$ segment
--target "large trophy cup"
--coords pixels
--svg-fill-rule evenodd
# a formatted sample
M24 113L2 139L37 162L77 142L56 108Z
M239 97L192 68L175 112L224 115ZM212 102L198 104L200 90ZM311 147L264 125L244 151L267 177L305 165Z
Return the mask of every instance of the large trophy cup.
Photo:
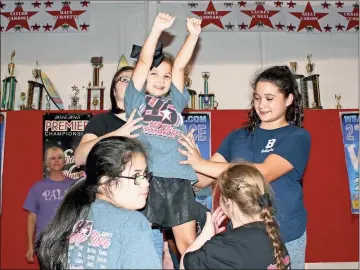
M297 74L298 63L296 62L290 62L290 68L292 72L293 73L298 85L298 91L301 93L302 105L303 108L308 108L308 101L309 97L308 96L307 82L308 81L304 80L305 76L301 74Z
M14 74L15 72L15 64L13 61L13 59L15 55L15 51L12 51L11 56L11 61L8 65L8 68L9 76L4 79L3 82L3 92L2 90L0 109L5 110L14 110L15 102L15 97L16 87L17 81Z
M103 110L104 102L104 93L105 87L103 87L103 83L102 82L100 87L99 84L99 72L103 65L103 58L101 57L91 57L91 62L93 66L93 86L91 86L91 82L89 82L89 86L87 89L87 110Z
M42 105L43 93L45 87L41 81L41 71L39 68L38 62L36 62L36 68L32 70L33 78L35 80L29 80L28 83L28 88L27 105L27 109L33 109L40 110L42 109ZM37 96L37 99L34 104L34 100L35 96Z
M218 104L215 100L215 95L213 94L209 94L208 89L208 81L210 76L210 72L202 72L202 76L204 80L204 94L199 94L199 109L202 110L212 110L217 108Z
M304 99L305 103L304 104L306 108L318 109L322 109L320 94L319 81L319 74L313 74L315 66L315 63L311 61L312 54L307 54L308 64L306 65L306 69L309 75L303 78L302 79L303 83L302 84L302 88L304 92L309 93L308 82L311 82L312 91L312 95L309 94L307 95L308 99Z

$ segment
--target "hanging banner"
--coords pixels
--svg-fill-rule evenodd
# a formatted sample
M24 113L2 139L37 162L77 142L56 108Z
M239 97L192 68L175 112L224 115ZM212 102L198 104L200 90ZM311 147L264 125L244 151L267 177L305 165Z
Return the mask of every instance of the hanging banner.
M343 139L346 162L348 177L350 192L351 206L351 210L353 214L359 214L359 111L353 112L341 112L340 115L342 135Z
M202 31L207 32L221 31L230 32L275 32L298 33L358 33L359 29L359 5L358 1L189 1L186 3L173 3L169 4L169 1L162 1L159 8L163 12L168 12L178 17L182 16L179 12L185 12L184 16L195 17L202 19Z
M1 112L0 115L0 216L2 212L2 192L3 174L4 154L5 137L6 119L6 112Z
M88 9L90 5L90 1L64 1L36 0L34 1L0 1L1 19L1 25L0 27L1 33L21 33L38 32L51 33L80 32L88 32L90 29L90 13Z
M48 113L43 115L43 152L44 154L49 147L60 147L64 151L65 159L65 166L63 171L66 176L73 179L78 179L84 176L84 166L76 167L74 159L74 153L82 137L85 128L92 115L91 113L85 114L70 114ZM43 174L46 175L46 165L44 164Z
M210 159L211 155L211 129L210 112L203 112L199 113L195 112L189 112L187 113L183 113L184 123L187 131L194 130L194 138L197 145L200 151L202 157L206 159ZM212 190L211 186L201 190L196 189L196 200L204 205L210 210L212 209Z

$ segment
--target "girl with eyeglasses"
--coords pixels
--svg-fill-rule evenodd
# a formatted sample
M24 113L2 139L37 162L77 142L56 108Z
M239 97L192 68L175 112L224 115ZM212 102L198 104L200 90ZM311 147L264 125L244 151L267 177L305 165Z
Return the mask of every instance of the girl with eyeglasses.
M93 146L86 160L86 178L77 181L68 191L52 222L44 229L37 244L38 256L42 263L42 268L49 269L162 269L161 263L153 244L151 230L148 220L138 210L145 206L149 190L149 184L152 174L147 171L147 164L145 151L143 147L138 141L123 137L110 137L101 140Z
M110 90L111 110L108 112L98 114L92 117L85 128L82 138L74 154L75 162L76 166L84 165L88 154L94 145L102 139L113 136L124 136L134 138L138 136L138 134L132 134L132 132L142 127L139 123L143 118L138 118L134 120L135 110L126 121L124 106L124 100L125 90L133 74L134 68L130 66L125 66L118 70L113 77ZM153 238L155 247L160 258L162 258L163 248L163 236L159 229L160 228L153 228Z

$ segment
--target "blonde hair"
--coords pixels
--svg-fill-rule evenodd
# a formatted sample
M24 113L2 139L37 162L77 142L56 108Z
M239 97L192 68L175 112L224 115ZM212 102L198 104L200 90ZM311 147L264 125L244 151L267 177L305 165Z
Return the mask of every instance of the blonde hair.
M52 153L54 153L59 152L61 155L63 159L65 159L64 152L60 147L55 146L47 148L44 155L44 160L47 168L48 166L49 158Z
M265 224L266 231L274 249L274 257L278 269L284 269L285 267L283 262L284 256L284 245L281 239L279 226L275 218L275 210L271 207L273 198L273 193L271 188L262 175L252 164L240 163L232 166L226 171L219 176L217 185L220 191L222 199L231 199L246 216L253 217L259 215Z

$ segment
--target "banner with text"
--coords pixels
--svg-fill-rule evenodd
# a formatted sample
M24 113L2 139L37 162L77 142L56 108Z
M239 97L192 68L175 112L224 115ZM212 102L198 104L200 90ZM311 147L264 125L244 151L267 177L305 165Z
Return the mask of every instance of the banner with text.
M211 127L210 112L190 112L188 113L183 113L184 121L187 131L194 130L194 138L197 145L202 155L205 159L209 159L211 156ZM208 209L212 210L212 190L211 186L201 190L197 190L195 187L196 193L196 200L205 205Z
M349 185L350 190L351 208L353 214L359 214L359 111L355 112L340 112L341 127L344 146Z
M49 147L59 147L64 151L65 159L65 166L63 171L66 176L73 179L80 179L84 174L84 170L83 166L77 167L74 161L74 152L82 137L84 129L92 115L91 113L83 114L72 114L46 113L43 117L43 152L44 154ZM43 175L46 176L46 164L44 164Z
M36 0L34 1L0 1L1 19L1 24L0 29L1 33L26 33L33 32L37 33L41 32L46 33L86 32L88 32L90 28L90 13L88 9L91 1L52 1Z
M296 33L306 33L310 34L317 33L350 33L355 34L359 32L359 1L276 1L189 1L185 3L181 1L178 2L162 1L159 8L160 12L166 12L172 14L178 18L184 16L196 17L202 20L202 31L207 32L221 31L224 32L273 32Z

